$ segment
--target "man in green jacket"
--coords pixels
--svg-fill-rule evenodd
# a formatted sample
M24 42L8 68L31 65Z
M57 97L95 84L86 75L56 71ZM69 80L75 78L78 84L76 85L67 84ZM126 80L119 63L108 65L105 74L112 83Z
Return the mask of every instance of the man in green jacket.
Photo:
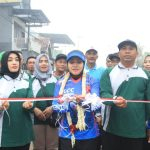
M135 42L130 40L126 40L118 44L119 51L120 63L113 68L108 68L103 75L101 79L101 88L100 93L101 97L106 98L114 98L114 102L104 102L105 106L104 112L103 123L104 134L103 139L103 150L143 150L143 140L146 136L145 122L150 116L150 104L146 103L142 103L128 102L128 100L135 100L139 101L144 99L145 101L150 100L150 79L147 73L135 64L135 61L138 55L137 46Z

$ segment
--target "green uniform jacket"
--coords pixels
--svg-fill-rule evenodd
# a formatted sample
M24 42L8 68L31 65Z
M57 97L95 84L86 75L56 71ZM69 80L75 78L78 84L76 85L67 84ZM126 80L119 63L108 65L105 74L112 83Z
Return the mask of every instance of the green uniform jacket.
M0 147L12 147L23 146L29 143L33 140L33 134L32 123L30 115L30 111L23 108L22 106L23 102L10 102L10 105L7 111L2 111L0 115ZM24 98L31 97L32 95L32 91L30 87L30 83L19 76L15 79L10 78L10 77L5 75L5 76L0 79L0 83L1 87L0 92L0 97L3 98Z
M101 79L101 84L100 93L101 97L106 98L111 98L115 96L121 96L127 100L150 100L150 80L147 73L140 68L136 66L133 66L133 67L129 69L125 68L122 64L120 64L111 69L107 69L103 75ZM120 108L116 106L113 102L104 102L105 106L103 120L103 126L104 130L110 133L120 136L130 138L143 138L146 136L145 129L145 122L149 117L150 119L150 104L140 103L127 103L127 107L125 108Z
M32 84L33 94L35 98L44 97L53 97L54 95L55 83L57 82L56 78L52 76L52 77L46 80L47 81L42 81L42 84L44 87L42 91L41 86L39 80L34 77L32 80L33 80ZM47 108L49 103L49 107L52 101L38 101L34 103L34 107L36 107L43 111L46 109L46 106ZM39 120L34 114L34 122L35 126L37 124L48 124L48 120L44 121ZM44 94L43 92L44 89Z

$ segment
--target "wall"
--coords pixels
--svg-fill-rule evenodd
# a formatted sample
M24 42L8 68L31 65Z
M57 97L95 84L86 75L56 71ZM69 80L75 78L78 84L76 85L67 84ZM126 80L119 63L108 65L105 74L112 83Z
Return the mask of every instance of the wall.
M13 8L9 7L0 6L0 50L11 50L12 46L12 23L13 25L12 20L12 9Z

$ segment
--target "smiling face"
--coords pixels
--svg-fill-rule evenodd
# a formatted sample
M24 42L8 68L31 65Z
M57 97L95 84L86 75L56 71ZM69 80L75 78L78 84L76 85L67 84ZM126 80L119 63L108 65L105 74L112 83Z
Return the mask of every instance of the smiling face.
M12 72L18 72L20 67L20 64L18 56L14 53L11 53L8 57L8 61L7 62L9 71Z
M41 72L47 72L48 70L49 65L48 60L45 56L42 56L39 61L39 68Z
M78 57L75 57L71 58L68 62L68 69L70 73L74 75L78 75L83 71L84 65L83 61L79 58Z

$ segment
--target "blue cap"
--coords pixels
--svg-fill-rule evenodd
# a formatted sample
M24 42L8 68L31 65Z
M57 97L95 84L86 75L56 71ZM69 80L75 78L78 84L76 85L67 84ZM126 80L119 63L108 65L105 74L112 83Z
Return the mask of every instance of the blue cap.
M80 58L84 63L85 61L85 56L83 52L79 50L74 50L70 52L69 52L67 56L67 63L71 58L76 57Z

